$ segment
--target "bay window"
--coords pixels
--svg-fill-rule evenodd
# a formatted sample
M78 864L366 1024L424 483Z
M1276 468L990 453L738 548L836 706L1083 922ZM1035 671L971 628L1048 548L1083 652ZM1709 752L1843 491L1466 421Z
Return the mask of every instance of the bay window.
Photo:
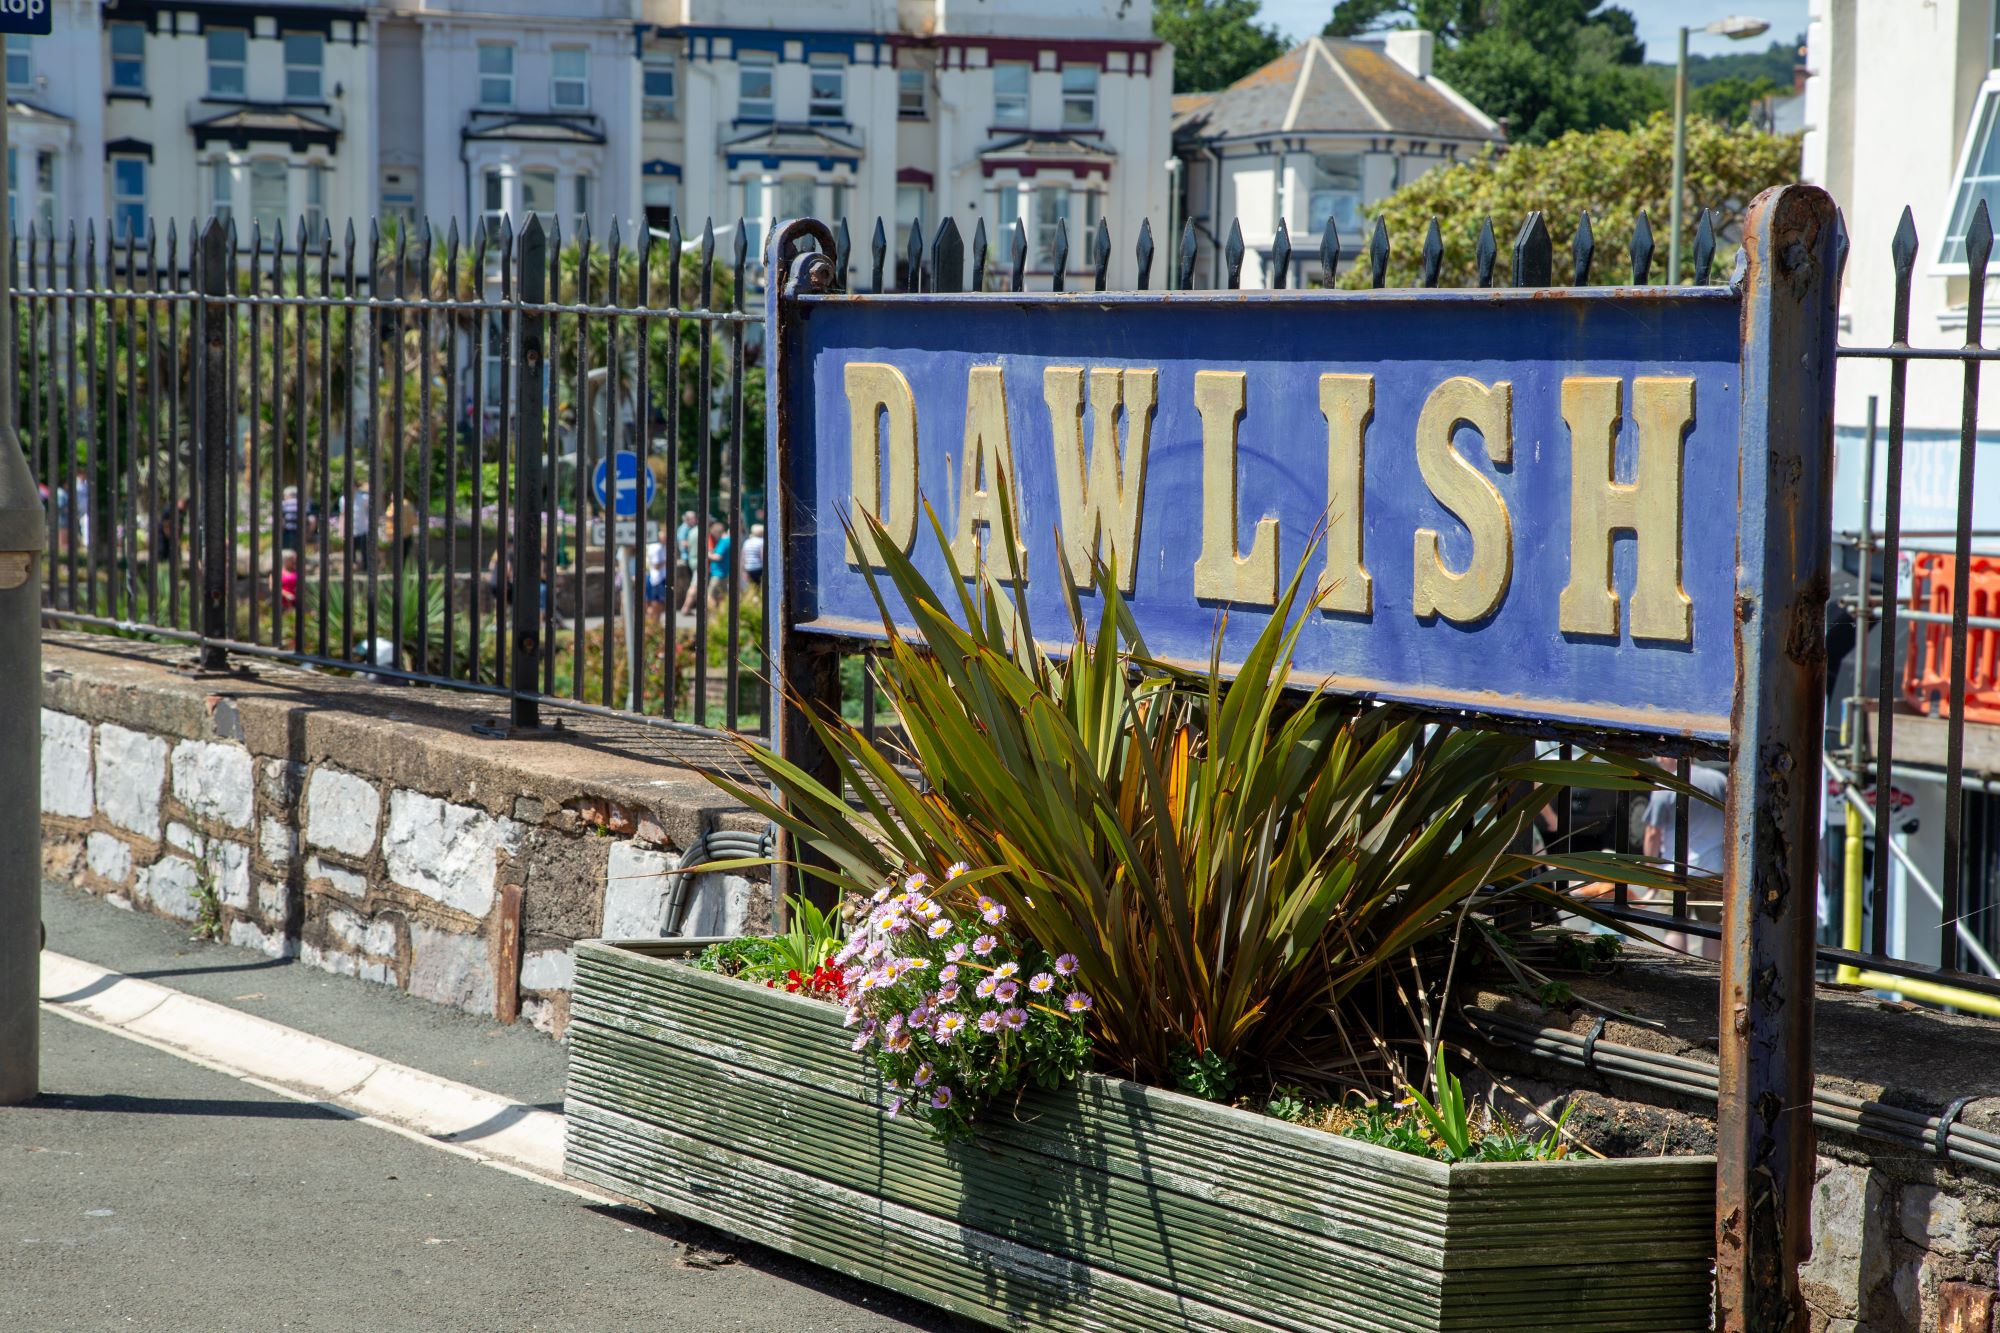
M133 155L117 155L110 158L111 210L117 234L121 237L141 241L145 240L147 221L147 191L149 164L144 157Z
M1340 234L1355 235L1361 231L1362 159L1359 154L1318 154L1312 158L1309 192L1308 234L1315 238L1322 235L1328 222L1332 220Z

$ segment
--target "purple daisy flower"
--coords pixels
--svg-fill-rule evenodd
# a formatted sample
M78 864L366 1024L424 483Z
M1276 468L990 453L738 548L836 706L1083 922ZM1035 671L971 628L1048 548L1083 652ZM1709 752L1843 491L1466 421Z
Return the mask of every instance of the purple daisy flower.
M977 1025L980 1031L990 1034L998 1030L1001 1024L1001 1018L1000 1014L989 1009L978 1016Z
M911 1079L912 1087L921 1088L929 1084L934 1074L934 1067L928 1062L920 1064L914 1072Z
M1072 954L1064 954L1056 959L1053 966L1057 976L1068 977L1075 973L1079 965L1076 956Z
M1072 992L1065 999L1065 1007L1070 1014L1081 1014L1091 1009L1093 1005L1093 1000L1088 994L1081 992Z
M1017 1007L1006 1010L1001 1016L1002 1023L1010 1031L1018 1031L1025 1027L1028 1016L1025 1010Z
M938 978L940 983L949 983L957 979L959 969L956 963L949 963L939 971Z
M950 932L951 924L949 920L941 918L932 922L927 929L927 936L934 940L942 938Z
M998 938L991 934L984 934L977 937L972 944L972 952L981 957L989 955L998 945Z
M936 1039L940 1045L948 1045L963 1027L966 1020L962 1014L948 1013L938 1018L935 1027Z
M998 925L1007 917L1007 910L1003 905L996 903L983 910L980 915L988 925Z
M1052 974L1046 972L1036 974L1028 983L1029 990L1037 995L1045 995L1052 990L1056 979Z
M940 1085L930 1099L928 1104L933 1109L940 1110L948 1108L951 1104L953 1096L951 1087L944 1085Z
M993 974L996 978L1003 980L1017 975L1019 971L1018 963L1010 961L1000 964L994 969Z
M1019 983L1011 980L999 982L994 991L993 997L999 1004L1011 1004L1019 990Z
M959 993L959 983L951 982L940 988L936 995L936 1002L941 1005L947 1005L956 1001Z
M963 942L959 942L947 949L946 956L948 962L956 963L963 959L967 950L967 945Z
M976 993L978 997L984 999L992 997L1000 983L995 977L990 975L981 979L976 987Z

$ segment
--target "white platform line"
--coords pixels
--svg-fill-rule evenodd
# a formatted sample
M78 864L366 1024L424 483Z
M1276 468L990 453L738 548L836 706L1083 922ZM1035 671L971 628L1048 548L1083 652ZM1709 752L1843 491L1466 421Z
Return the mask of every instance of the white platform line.
M618 1202L615 1196L562 1179L565 1118L486 1091L410 1068L239 1010L47 950L42 954L41 995L45 1008L70 1020L127 1038L295 1100L310 1103L416 1141L598 1202Z

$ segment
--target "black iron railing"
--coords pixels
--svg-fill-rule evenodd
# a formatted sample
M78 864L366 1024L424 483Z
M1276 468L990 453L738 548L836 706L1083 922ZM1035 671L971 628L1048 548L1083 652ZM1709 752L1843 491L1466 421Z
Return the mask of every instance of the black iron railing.
M758 259L741 223L686 240L678 222L638 244L563 237L538 223L446 232L295 233L291 242L210 222L181 242L173 225L112 243L32 231L13 250L20 432L47 489L49 622L192 643L210 668L241 653L504 697L517 724L548 706L606 713L655 725L767 729L762 601L744 556L761 512L764 440ZM1907 608L1879 590L1903 551L1925 545L1969 568L1979 366L2000 353L1981 346L1983 275L1991 240L1983 208L1968 241L1972 298L1963 348L1911 348L1907 339L1916 236L1907 216L1895 242L1896 323L1889 347L1841 347L1840 357L1889 363L1886 524L1843 535L1863 576L1850 604L1861 628L1845 741L1825 757L1832 800L1865 812L1867 930L1857 937L1848 863L1830 847L1823 965L1849 979L1898 977L1963 995L2000 996L1990 882L1967 894L1965 728L1968 631L2000 629L1962 597L1945 612ZM1310 252L1296 251L1286 227L1253 255L1235 221L1221 235L1189 221L1163 257L1146 222L1131 242L1136 288L1182 289L1241 286L1248 258L1268 285L1386 285L1393 237L1379 219L1351 258L1331 224ZM1949 688L1937 692L1948 730L1943 873L1934 887L1888 828L1895 729L1911 624L1948 622ZM859 256L845 219L834 227L836 282L862 292L1026 291L1030 244L1019 224L992 241L982 220L967 243L950 219L929 236L915 220L897 254L880 219ZM1922 537L1899 530L1907 366L1914 359L1965 367L1958 526ZM1490 218L1472 236L1475 284L1554 285L1559 241L1539 212L1522 222L1503 251ZM1718 934L1715 892L1653 896L1613 884L1596 890L1600 910L1696 946ZM1601 809L1559 802L1550 843L1635 850L1645 834L1629 799ZM1099 221L1074 262L1067 223L1055 229L1048 286L1107 290L1115 250L1109 224ZM1937 949L1889 949L1891 865L1904 865L1903 890L1935 896L1944 921ZM592 486L597 466L616 453L636 454L652 495L622 525ZM1563 234L1568 284L1604 282L1589 214ZM871 729L883 718L866 657L847 667L847 715ZM1695 283L1714 281L1722 214L1698 211L1690 254ZM1655 233L1641 213L1619 276L1638 286L1655 280ZM1682 797L1658 840L1662 856L1689 867L1692 805ZM1419 286L1438 287L1447 245L1435 219L1416 248ZM1702 754L1666 760L1685 779ZM2000 847L2000 813L1981 837ZM682 514L702 531L684 543Z

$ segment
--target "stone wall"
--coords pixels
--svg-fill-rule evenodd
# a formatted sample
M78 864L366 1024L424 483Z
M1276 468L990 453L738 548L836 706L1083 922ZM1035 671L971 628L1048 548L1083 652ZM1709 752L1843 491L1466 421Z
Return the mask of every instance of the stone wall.
M1925 1148L1821 1129L1812 1221L1812 1256L1800 1274L1809 1317L1800 1333L2000 1333L1994 1316L2000 1247L2000 1176L1943 1162ZM1942 1014L1847 987L1821 986L1815 1013L1818 1086L1936 1117L1963 1096L1959 1125L2000 1133L2000 1022ZM1606 976L1571 980L1575 994L1593 1003L1548 1010L1516 994L1490 990L1476 1005L1520 1021L1586 1035L1604 1018L1600 1041L1714 1063L1718 977L1712 965L1649 958L1620 964ZM1557 1065L1500 1043L1478 1043L1474 1053L1508 1093L1550 1109L1573 1096L1577 1105L1568 1124L1597 1149L1620 1156L1714 1151L1714 1102L1689 1100L1638 1082Z
M658 760L632 726L567 727L548 739L483 739L471 729L495 704L436 691L380 687L265 665L252 674L196 679L154 650L100 651L83 635L47 640L42 717L44 871L124 906L186 921L213 937L491 1016L522 1016L556 1033L565 1027L575 939L663 935L669 879L683 850L708 828L762 828L701 777ZM761 927L770 917L767 884L711 873L691 880L682 933L725 934Z

